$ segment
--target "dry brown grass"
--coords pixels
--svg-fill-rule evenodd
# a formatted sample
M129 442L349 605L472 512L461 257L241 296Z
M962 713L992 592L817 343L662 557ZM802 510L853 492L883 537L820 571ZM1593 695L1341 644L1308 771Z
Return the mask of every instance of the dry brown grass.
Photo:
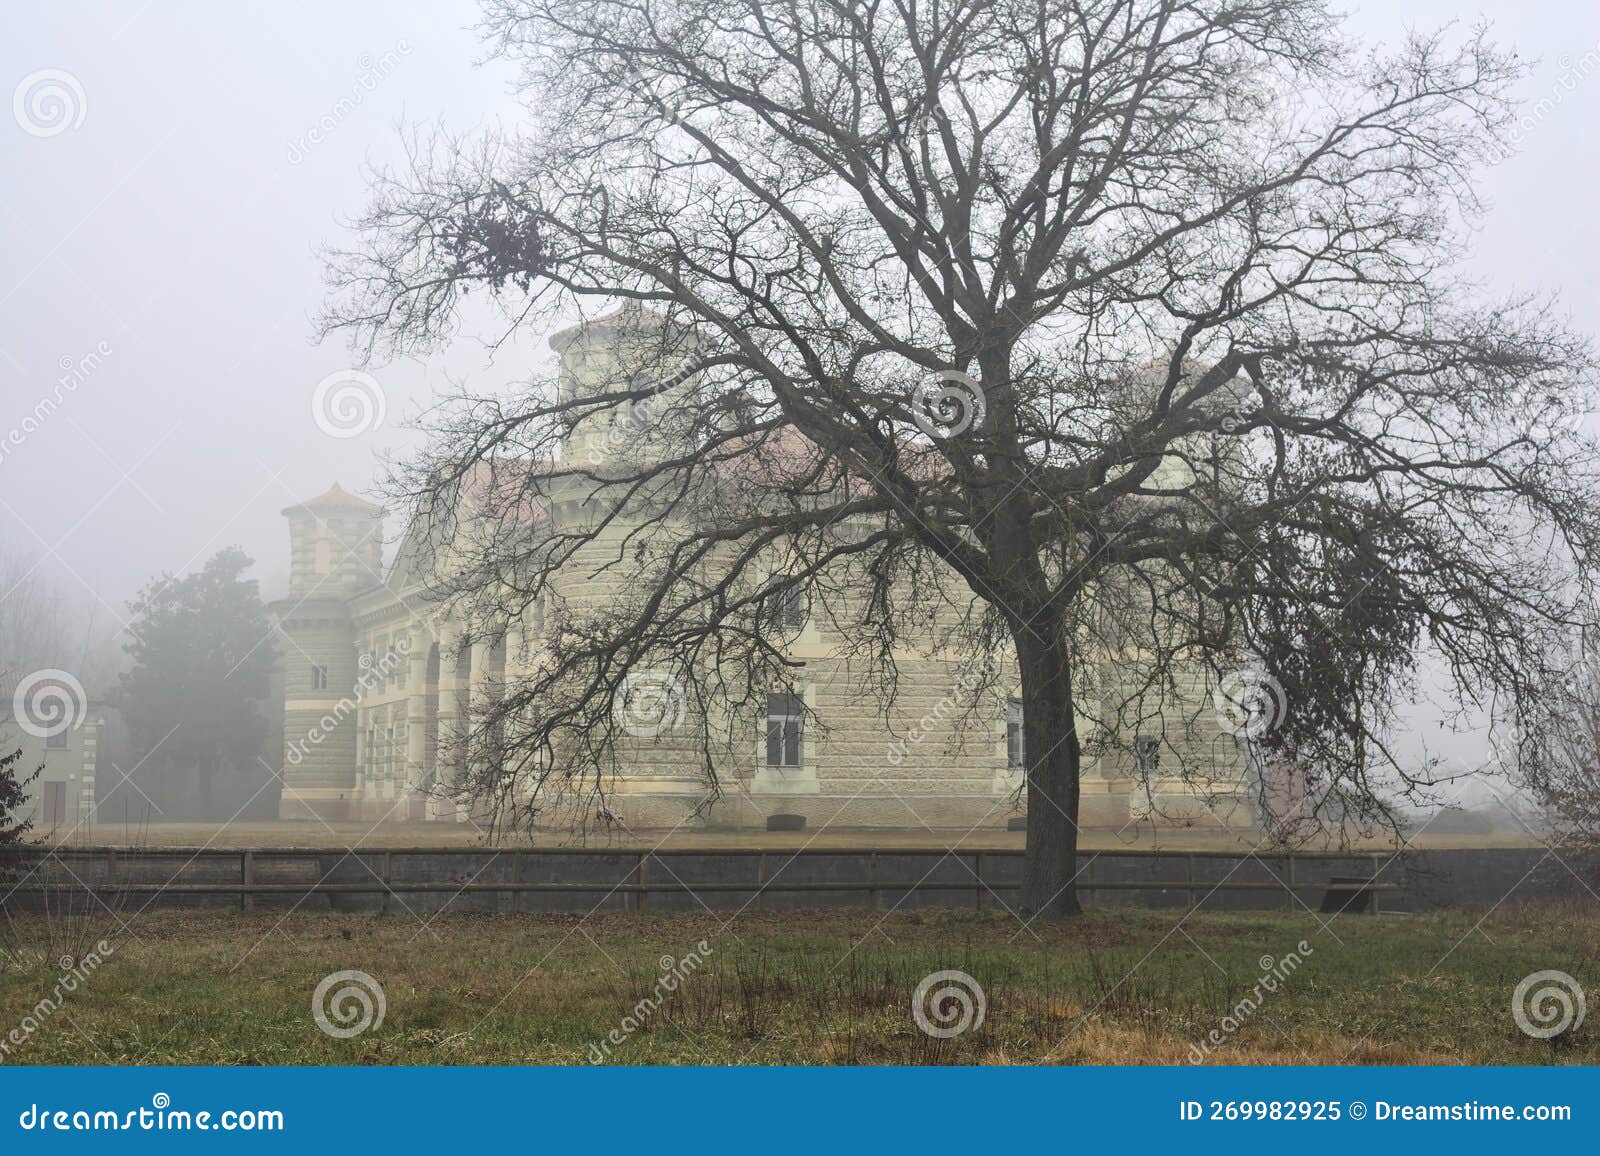
M751 913L723 926L721 915L443 916L427 926L406 916L156 912L107 929L116 955L6 1062L93 1063L580 1063L654 989L663 956L680 959L704 938L710 949L701 965L604 1058L615 1063L808 1063L827 1064L1188 1063L1192 1049L1258 981L1262 954L1280 955L1307 939L1315 954L1207 1063L1532 1063L1600 1060L1600 1046L1588 1027L1555 1047L1523 1037L1508 1016L1511 987L1534 969L1561 968L1592 983L1600 920L1589 912L1502 908L1474 929L1477 916L1340 917L1324 929L1311 914L1192 915L1175 931L1178 913L1103 912L1075 921L1023 929L1004 914L948 911ZM388 1011L382 1027L347 1041L326 1037L311 1020L311 993L323 976L349 968L369 972L384 988ZM984 988L989 1008L983 1026L949 1040L930 1039L913 1022L910 997L920 978L945 968L966 971ZM0 1030L27 1017L56 975L44 959L0 973Z

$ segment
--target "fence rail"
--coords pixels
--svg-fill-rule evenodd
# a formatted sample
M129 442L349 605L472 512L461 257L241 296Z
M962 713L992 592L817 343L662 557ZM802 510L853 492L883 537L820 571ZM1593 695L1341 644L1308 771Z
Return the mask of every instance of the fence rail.
M751 892L765 889L784 892L922 891L1021 891L1020 883L940 882L911 882L831 881L758 884L752 882L656 883L523 883L515 882L465 883L408 881L399 882L286 884L234 883L118 883L26 884L7 889L13 893L57 894L155 893L253 895L285 894L476 893L699 893ZM1281 890L1288 885L1276 882L1227 882L1211 884L1193 884L1182 881L1110 881L1080 885L1080 890L1182 891L1191 886L1208 890ZM1296 889L1339 891L1399 891L1399 885L1367 882L1343 883L1300 883Z
M422 895L481 895L622 895L630 910L646 910L651 895L751 895L758 910L770 895L860 894L867 906L881 909L884 893L970 894L977 910L1022 890L1020 878L997 878L993 864L1020 865L1021 850L957 850L935 847L864 850L762 848L629 850L598 848L388 848L371 850L260 848L239 849L107 848L11 848L0 851L0 886L6 894L30 896L227 896L247 910L253 897L385 895ZM1284 908L1306 907L1301 892L1321 893L1325 903L1346 896L1377 908L1379 895L1404 890L1399 884L1377 881L1392 859L1368 852L1337 856L1353 879L1306 878L1296 854L1283 852L1249 856L1226 852L1098 852L1085 852L1077 888L1081 893L1134 892L1180 894L1192 908L1217 894L1284 893ZM541 858L561 864L581 855L608 869L611 877L560 881L527 879L529 864ZM755 877L683 881L669 865L673 859L753 864ZM479 861L470 878L404 878L395 875L396 860L410 859L419 873L427 874L430 862L446 856ZM1095 878L1094 863L1133 858L1165 864L1164 872L1153 879ZM850 864L844 878L783 877L795 861L827 856ZM314 863L319 879L265 882L257 876L263 864ZM963 863L971 877L952 880L913 876L928 858ZM132 868L179 860L171 879L156 881L125 878ZM1252 857L1265 868L1269 878L1233 880L1230 876ZM1199 866L1217 860L1231 860L1235 866L1219 879L1206 878ZM237 879L193 878L192 874L211 875L228 860L237 862ZM478 878L497 859L509 861L511 878ZM367 870L371 878L353 880L329 878L344 865ZM42 882L35 877L53 861L72 878ZM652 860L671 878L651 878ZM9 886L3 880L9 864L12 875L27 867ZM94 871L74 872L69 864L96 866ZM905 878L883 870L885 866L900 866Z
M251 853L265 857L299 858L322 855L469 856L473 855L604 856L668 858L707 857L825 857L879 855L888 857L956 855L1022 859L1026 852L1021 848L953 848L937 845L876 848L813 846L791 847L672 847L652 848L566 845L498 847L492 845L359 847L325 846L220 847L169 845L64 845L57 847L24 844L0 847L0 862L8 858L43 857L97 859L112 853L120 858L234 858ZM1211 859L1274 861L1305 861L1331 858L1364 859L1379 865L1394 858L1393 852L1360 850L1274 851L1199 849L1179 850L1107 848L1079 850L1080 859L1108 858Z

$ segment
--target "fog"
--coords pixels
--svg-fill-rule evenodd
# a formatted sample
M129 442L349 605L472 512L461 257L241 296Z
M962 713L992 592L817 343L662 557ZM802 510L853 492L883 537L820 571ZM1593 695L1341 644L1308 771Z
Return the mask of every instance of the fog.
M352 492L370 492L383 455L408 449L406 421L455 378L482 388L526 373L547 356L536 334L492 352L469 336L441 356L370 366L384 398L383 421L353 437L331 436L312 413L317 383L355 363L340 342L315 343L313 319L324 297L319 248L340 245L366 198L365 168L398 161L406 126L437 124L456 133L518 117L507 66L484 61L472 3L299 4L241 11L200 4L11 5L0 19L0 77L16 96L0 133L0 239L0 549L38 561L37 575L114 630L134 592L161 572L188 573L223 546L237 543L256 559L264 597L278 597L287 577L287 534L280 510L339 483ZM1600 331L1600 224L1594 211L1600 92L1600 8L1585 0L1533 5L1505 1L1480 6L1499 38L1540 61L1524 92L1536 105L1514 154L1482 176L1489 206L1468 269L1497 290L1554 290L1580 330ZM1455 3L1394 0L1358 5L1351 30L1374 40L1468 16ZM1421 709L1412 721L1430 748L1470 764L1482 756L1482 736L1441 733L1435 710ZM28 79L51 86L67 107L29 112Z

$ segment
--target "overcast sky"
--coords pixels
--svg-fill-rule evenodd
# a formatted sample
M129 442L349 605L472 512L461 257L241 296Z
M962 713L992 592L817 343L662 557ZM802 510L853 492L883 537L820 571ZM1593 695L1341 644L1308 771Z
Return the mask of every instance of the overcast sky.
M280 509L338 482L358 492L372 485L378 453L405 447L404 421L452 376L486 387L524 373L544 351L537 334L494 357L466 342L441 358L373 367L387 406L382 424L356 437L330 437L312 414L317 383L352 364L341 343L314 344L311 321L323 297L317 247L347 239L342 226L365 204L364 168L398 158L401 125L432 121L459 131L516 116L507 66L482 59L472 2L292 4L241 7L156 3L7 5L0 17L0 80L13 105L0 130L0 547L42 556L42 571L110 618L155 573L191 570L222 545L240 544L255 557L267 597L282 592L288 540ZM1525 96L1556 101L1523 135L1519 152L1485 174L1483 187L1494 206L1479 235L1474 269L1505 289L1556 289L1579 329L1600 332L1596 137L1600 108L1600 5L1591 0L1495 0L1473 7L1433 0L1375 0L1354 6L1353 29L1373 40L1482 13L1500 38L1539 62ZM37 428L8 437L45 396L63 401Z

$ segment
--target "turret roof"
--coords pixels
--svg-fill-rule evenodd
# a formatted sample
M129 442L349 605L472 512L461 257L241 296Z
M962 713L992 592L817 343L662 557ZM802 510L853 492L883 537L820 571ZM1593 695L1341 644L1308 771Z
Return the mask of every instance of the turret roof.
M670 322L667 315L655 309L646 309L635 299L626 299L618 309L590 320L583 321L558 331L549 338L551 348L560 353L581 335L598 330L613 328L647 328L662 332Z
M351 494L344 490L336 481L326 492L305 502L285 508L282 512L286 515L293 511L302 510L313 512L343 511L378 514L382 512L382 507Z

